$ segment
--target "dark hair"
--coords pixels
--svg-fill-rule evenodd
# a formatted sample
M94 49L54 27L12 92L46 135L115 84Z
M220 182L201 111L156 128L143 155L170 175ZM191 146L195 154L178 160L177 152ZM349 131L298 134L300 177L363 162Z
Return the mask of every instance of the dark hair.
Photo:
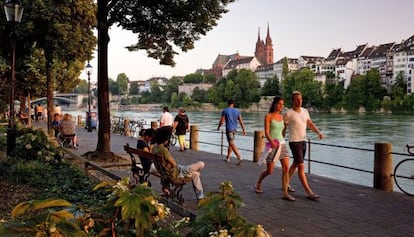
M172 127L170 126L163 126L165 127L161 127L156 130L155 133L154 139L157 144L161 144L170 139L172 132Z
M281 100L283 100L283 97L279 96L275 96L271 105L269 109L269 113L271 112L275 112L275 107L277 103Z
M169 112L169 109L166 105L164 108L163 106L163 111Z
M228 105L233 104L234 104L234 100L233 99L229 99L228 101Z
M148 136L153 137L154 135L155 130L152 128L147 128L149 129L144 129L140 130L139 135L142 136Z

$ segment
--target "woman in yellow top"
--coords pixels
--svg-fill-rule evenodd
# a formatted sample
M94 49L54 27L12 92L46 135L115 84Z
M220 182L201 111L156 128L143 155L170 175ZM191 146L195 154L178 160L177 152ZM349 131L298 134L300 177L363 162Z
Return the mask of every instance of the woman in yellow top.
M280 160L282 167L282 186L283 192L282 199L290 201L295 201L295 198L288 194L289 188L289 154L286 148L286 144L283 136L284 124L283 115L282 117L281 112L284 106L284 102L283 98L279 96L275 96L268 112L265 117L264 124L265 130L265 134L267 141L271 145L271 150L268 154L266 158L266 169L262 171L254 187L257 193L262 193L262 182L265 177L273 173L275 162L280 156ZM278 152L279 148L281 150Z

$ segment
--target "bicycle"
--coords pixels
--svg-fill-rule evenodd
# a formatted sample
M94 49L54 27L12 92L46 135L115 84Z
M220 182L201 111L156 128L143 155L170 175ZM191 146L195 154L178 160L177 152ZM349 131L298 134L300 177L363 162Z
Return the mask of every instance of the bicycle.
M401 161L397 164L394 170L394 179L395 183L400 190L404 193L411 196L414 196L414 158L409 158ZM409 155L414 156L414 152L409 149L414 149L414 145L410 147L407 143L406 148Z
M176 134L173 132L171 135L170 139L170 143L168 143L172 146L175 146L177 142L178 139Z

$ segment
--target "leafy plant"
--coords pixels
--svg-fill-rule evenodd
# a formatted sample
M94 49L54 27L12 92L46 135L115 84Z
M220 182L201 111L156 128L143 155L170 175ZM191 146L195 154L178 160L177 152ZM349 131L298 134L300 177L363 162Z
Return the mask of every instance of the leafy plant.
M252 225L246 222L244 218L240 215L238 213L237 209L243 205L240 195L234 192L233 187L230 181L227 181L220 184L219 192L211 192L207 194L206 198L200 201L199 205L200 209L196 218L189 226L193 232L187 236L212 236L216 237L220 236L230 236L257 237L261 236L265 237L270 235L265 231L261 225Z
M42 129L38 129L34 130L29 128L19 130L20 136L16 140L16 146L14 150L14 156L22 159L29 160L35 160L35 159L49 162L59 160L63 157L63 151L57 147L53 143L48 140L48 138Z
M23 217L22 221L17 220L7 224L0 230L0 236L35 236L39 237L48 236L54 237L73 236L87 236L85 232L81 230L73 215L69 211L61 208L71 207L71 204L65 200L59 199L53 200L30 201L24 202L17 205L12 212L13 218L19 217Z
M137 186L132 189L129 188L129 178L125 178L120 181L115 183L114 182L104 181L99 184L95 187L95 190L105 187L110 193L107 198L106 213L106 218L99 217L102 219L108 219L112 221L106 224L110 224L110 228L106 227L98 235L107 236L111 230L113 236L114 233L123 234L123 236L167 236L176 237L181 236L168 229L160 227L157 223L164 221L170 214L170 210L163 204L158 202L157 197L153 190L149 188L145 183ZM135 233L131 233L130 228L133 227Z

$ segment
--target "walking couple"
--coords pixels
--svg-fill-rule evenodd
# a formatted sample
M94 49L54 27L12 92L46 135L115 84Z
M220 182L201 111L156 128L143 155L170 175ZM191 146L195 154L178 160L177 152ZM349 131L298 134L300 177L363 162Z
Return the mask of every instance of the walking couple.
M292 108L287 111L285 115L281 115L284 105L284 101L282 97L276 96L273 101L268 112L265 117L265 136L271 149L266 158L266 169L262 171L254 187L257 193L262 193L262 182L265 177L273 173L275 163L279 157L282 167L282 188L283 192L282 199L295 202L295 198L288 193L296 191L289 186L290 179L294 174L297 168L299 178L307 194L307 199L316 200L319 196L311 190L305 174L304 159L306 148L306 128L308 127L322 139L323 135L311 119L308 111L302 107L302 94L298 91L294 91L291 96ZM289 169L289 154L286 147L286 143L284 139L287 128L289 132L289 146L294 160Z

